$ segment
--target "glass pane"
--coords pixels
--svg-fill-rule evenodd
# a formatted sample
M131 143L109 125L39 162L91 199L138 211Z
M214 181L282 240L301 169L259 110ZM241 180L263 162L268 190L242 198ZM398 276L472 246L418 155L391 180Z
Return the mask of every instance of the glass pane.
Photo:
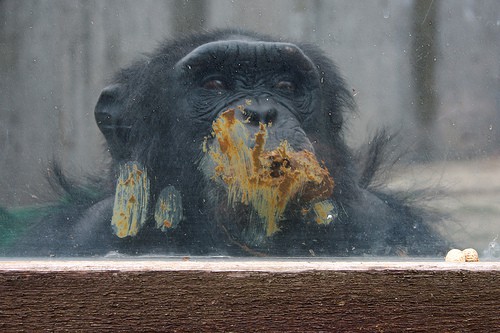
M137 2L27 1L3 0L0 7L0 256L15 256L196 255L237 256L429 257L442 259L451 248L475 248L481 259L499 259L500 125L500 1L381 1L361 2L329 1L145 1Z

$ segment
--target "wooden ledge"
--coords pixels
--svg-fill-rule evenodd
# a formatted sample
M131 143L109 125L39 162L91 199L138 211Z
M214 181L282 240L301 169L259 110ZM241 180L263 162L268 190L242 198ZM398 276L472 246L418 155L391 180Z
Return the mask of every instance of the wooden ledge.
M373 331L487 332L500 331L500 322L498 312L500 296L500 262L454 263L413 260L405 262L386 260L355 261L344 259L269 259L179 258L72 260L0 260L0 332L23 331L164 331L216 332L225 331L257 332L272 331Z
M166 257L159 259L153 256L152 258L120 259L67 259L63 260L43 259L32 260L28 259L0 259L0 272L13 271L52 272L81 272L104 271L136 272L141 271L147 272L152 271L194 271L217 272L258 272L281 273L294 273L312 271L400 271L404 270L419 271L452 271L456 270L475 271L500 271L500 261L492 261L469 263L447 263L442 259L428 260L410 259L410 261L403 261L399 258L390 261L386 258L363 260L358 259L332 258L305 259L283 258L251 259L241 258Z

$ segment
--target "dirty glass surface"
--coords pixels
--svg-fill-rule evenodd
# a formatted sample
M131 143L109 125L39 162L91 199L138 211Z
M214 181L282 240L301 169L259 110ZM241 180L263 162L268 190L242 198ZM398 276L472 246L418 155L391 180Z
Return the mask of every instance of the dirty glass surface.
M500 256L500 61L500 3L496 1L397 1L383 0L367 2L323 1L169 1L115 2L54 1L50 2L3 0L0 5L0 257L14 257L245 256L313 257L422 258L442 260L451 248L458 249L453 260L463 260L471 254L461 250L475 248L481 260L497 260Z

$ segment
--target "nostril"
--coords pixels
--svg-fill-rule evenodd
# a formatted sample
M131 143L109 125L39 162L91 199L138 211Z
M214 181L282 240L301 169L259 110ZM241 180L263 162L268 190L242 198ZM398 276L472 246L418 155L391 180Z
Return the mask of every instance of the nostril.
M265 116L264 122L265 124L269 124L275 121L277 116L277 110L274 108L272 108L268 110Z
M245 122L252 125L258 125L260 121L258 114L255 112L246 108L242 111L242 116Z
M245 108L243 115L250 124L254 125L258 125L259 123L268 124L269 124L275 121L277 116L277 110L274 108L267 108L264 110L255 109L249 108Z

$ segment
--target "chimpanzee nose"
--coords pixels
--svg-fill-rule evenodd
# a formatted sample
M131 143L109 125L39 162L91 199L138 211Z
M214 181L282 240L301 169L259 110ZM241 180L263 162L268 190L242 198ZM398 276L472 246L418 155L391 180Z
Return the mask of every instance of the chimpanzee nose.
M268 103L253 102L253 103L249 105L244 107L243 115L248 122L253 125L257 125L260 123L268 125L272 123L276 120L278 113L276 107Z

